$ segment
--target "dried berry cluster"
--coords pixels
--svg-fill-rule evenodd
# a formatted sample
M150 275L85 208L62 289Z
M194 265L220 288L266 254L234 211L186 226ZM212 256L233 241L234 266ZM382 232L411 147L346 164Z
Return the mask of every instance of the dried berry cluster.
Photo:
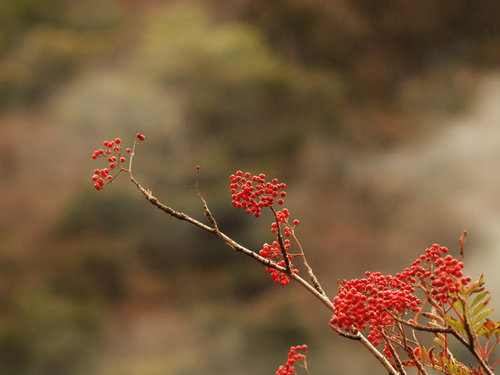
M260 217L262 208L271 206L276 202L281 206L284 202L283 198L286 197L286 192L282 189L286 188L286 184L278 182L278 179L274 179L270 182L265 182L265 174L256 175L252 177L249 172L244 173L241 171L237 171L236 174L230 176L231 183L230 190L232 197L232 205L239 209L244 209L249 214L253 213L255 217Z
M104 141L103 145L106 149L97 149L92 155L92 159L96 159L100 157L105 157L108 163L108 167L101 169L95 169L91 180L95 182L94 186L96 190L101 190L105 184L110 182L115 178L117 174L113 175L112 176L111 171L118 168L120 172L124 168L120 165L126 161L125 157L121 156L122 152L121 139L117 138L113 141ZM137 134L136 137L137 142L145 140L145 136L141 134ZM127 147L126 152L131 154L131 149Z
M334 298L334 314L331 320L331 324L345 330L355 332L369 330L368 338L375 346L379 344L379 340L383 337L382 332L384 327L393 325L395 321L394 317L402 318L409 310L416 311L421 302L413 293L415 292L411 278L404 274L399 274L395 277L391 276L385 276L380 273L372 273L366 272L367 278L348 281L344 280L339 285L339 295Z
M431 248L427 249L423 255L413 263L411 269L405 271L418 278L422 281L422 285L426 285L428 291L436 302L441 306L445 303L451 304L457 300L457 294L462 286L468 284L472 279L468 276L464 277L462 269L465 265L460 260L453 258L450 254L444 255L448 252L447 248L434 244Z
M280 366L275 375L291 375L296 374L295 369L293 365L299 361L303 361L303 367L306 367L307 347L306 345L291 347L288 354L288 358L287 362L284 366ZM305 354L299 353L299 351L305 351Z

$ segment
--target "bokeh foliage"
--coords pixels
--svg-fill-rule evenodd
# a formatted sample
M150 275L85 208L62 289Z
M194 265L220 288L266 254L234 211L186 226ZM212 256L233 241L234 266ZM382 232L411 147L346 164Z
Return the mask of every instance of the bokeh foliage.
M136 132L146 133L148 141L139 147L135 162L136 176L161 199L188 213L203 217L194 187L195 165L202 164L200 186L223 230L256 251L269 238L268 227L231 209L226 193L228 175L241 168L279 177L297 190L296 203L320 230L341 234L340 243L351 247L361 266L374 260L358 250L369 246L357 233L372 234L378 229L394 225L389 206L370 193L368 184L352 188L345 180L349 151L368 155L419 134L413 115L430 101L428 92L448 95L449 101L433 104L441 109L456 108L463 98L454 94L461 81L452 80L454 71L464 66L494 66L498 36L493 1L449 7L443 2L393 2L386 8L370 1L340 1L334 8L329 1L212 1L209 6L189 2L75 1L0 0L0 157L2 184L0 227L0 374L108 374L115 372L123 374L191 373L260 373L273 370L294 340L322 344L318 357L329 350L322 337L309 333L324 330L328 313L300 309L302 299L272 287L263 269L230 252L213 238L167 218L144 201L123 178L96 195L90 183L91 170L98 167L89 157L102 140L120 136L128 143ZM169 311L180 311L182 333L171 339L184 353L164 359L142 358L133 363L119 364L127 352L117 360L102 358L95 352L111 353L125 341L119 328L108 328L121 316L147 315L166 303ZM312 248L322 249L329 236L320 239L304 230ZM444 70L452 85L446 90L431 72ZM329 213L343 218L334 228L327 227L322 217ZM325 252L321 261L345 261L344 255ZM318 318L312 327L303 325L302 314ZM326 212L307 212L307 205L316 202ZM315 374L328 373L329 363L317 367ZM317 201L327 189L329 206ZM306 176L314 176L317 186L306 184ZM314 193L300 194L305 185ZM327 212L334 203L339 209Z

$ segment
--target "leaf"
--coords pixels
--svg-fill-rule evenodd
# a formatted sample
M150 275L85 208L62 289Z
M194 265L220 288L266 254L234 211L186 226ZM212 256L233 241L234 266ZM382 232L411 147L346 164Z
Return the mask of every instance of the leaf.
M473 316L477 314L483 309L484 309L489 302L490 302L491 298L489 298L484 301L478 304L471 313L471 316Z
M496 322L488 319L485 320L487 321L483 324L492 332L499 332L500 330L500 322Z
M427 325L432 328L444 328L444 327L440 325L433 321L429 322L427 322Z
M412 360L407 360L402 362L402 365L409 367L415 367L416 365L414 361Z
M437 353L437 357L439 366L442 368L443 368L445 363L444 364L445 357L444 359L443 351L441 351Z
M444 340L439 337L436 336L433 341L437 344L442 348L445 348L445 344Z
M462 299L460 298L453 302L453 305L457 311L464 312L465 305Z
M476 317L474 318L474 322L480 322L482 320L494 310L492 309L489 309L485 310L480 314Z
M495 322L491 320L487 319L486 320L486 321L482 323L478 329L476 329L476 333L480 336L484 336L488 341L493 334L494 334L498 340L500 333L500 322Z
M436 361L435 357L433 353L433 352L435 348L435 346L433 346L428 350L427 355L431 364L434 364Z
M480 277L476 282L469 286L463 289L463 290L462 294L466 297L470 296L473 293L478 293L483 291L485 289L481 287L485 284L483 280L484 278L482 274Z
M445 320L457 331L462 334L466 334L466 331L464 325L459 321L451 317L445 316Z
M414 354L416 359L421 362L427 362L428 358L427 357L427 353L426 349L423 345L419 345L418 350L413 351L413 355Z
M484 290L485 291L480 292L473 300L470 304L470 307L473 308L488 294L488 291Z
M432 320L438 321L442 325L444 325L445 321L441 317L437 315L432 313L424 312L423 315L427 318L431 319Z

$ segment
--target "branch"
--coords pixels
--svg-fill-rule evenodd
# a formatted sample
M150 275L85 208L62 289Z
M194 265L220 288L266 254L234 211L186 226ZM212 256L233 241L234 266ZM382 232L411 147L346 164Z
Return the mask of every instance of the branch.
M409 322L399 318L395 316L392 316L393 319L416 330L437 333L445 333L453 335L456 339L466 347L476 359L480 366L484 370L486 374L490 375L494 375L491 369L488 365L486 361L478 354L473 342L467 342L451 325L447 324L446 327L431 327Z
M180 220L186 221L202 229L215 235L220 238L235 251L240 252L254 259L267 267L273 268L281 272L287 273L287 268L280 266L261 256L255 252L241 245L219 230L217 225L205 201L198 192L198 194L204 205L205 214L213 226L209 226L185 214L163 204L157 198L153 196L151 190L145 190L133 176L130 170L126 170L128 173L132 182L141 192L149 202L164 212ZM355 334L351 334L343 332L332 327L338 334L361 342L361 343L386 369L390 375L399 375L382 353L375 348L368 339L359 332ZM333 304L320 287L320 291L315 287L296 274L292 272L287 275L302 286L331 311L333 312L334 308Z
M375 358L384 366L390 375L401 375L394 368L384 355L374 347L368 339L362 335L359 331L355 334L342 331L337 327L330 323L329 325L335 332L341 336L354 340L358 341L369 350Z
M284 244L283 237L281 232L281 228L277 215L276 210L271 205L270 207L276 219L276 225L278 244L279 242L281 254L285 263L285 269L286 269L285 273L289 276L293 273L291 269L290 259L288 258L288 254Z
M186 221L202 229L215 235L220 238L235 251L240 252L254 259L267 267L271 267L281 272L287 273L286 267L281 267L251 250L241 245L219 230L217 226L209 226L185 214L163 204L155 197L153 196L151 191L144 189L136 179L132 175L130 171L128 171L131 181L142 193L149 202L164 212L180 220ZM328 297L319 292L305 280L293 272L287 275L301 285L314 296L331 311L333 311L333 304ZM205 214L213 224L216 222L205 204Z
M316 290L323 295L326 296L326 294L323 289L317 278L313 272L312 268L309 265L302 247L298 239L295 235L294 231L292 231L292 236L294 239L299 248L300 254L301 254L303 263L307 271Z

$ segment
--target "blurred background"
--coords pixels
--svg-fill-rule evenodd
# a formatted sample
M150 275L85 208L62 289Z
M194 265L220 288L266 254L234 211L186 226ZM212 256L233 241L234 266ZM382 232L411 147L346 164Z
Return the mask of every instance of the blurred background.
M133 165L136 178L166 204L203 220L202 207L194 189L197 165L201 166L200 188L223 232L255 251L275 237L269 232L270 214L258 220L231 207L227 177L239 169L278 178L288 185L287 207L300 222L298 235L325 290L333 299L338 279L360 278L366 270L395 274L408 265L435 242L447 246L457 256L459 236L467 229L466 272L475 278L484 273L496 307L500 307L498 269L500 262L500 30L498 1L260 0L163 1L157 0L0 0L0 375L48 375L273 374L286 360L289 346L308 343L311 375L386 373L359 344L340 338L328 328L331 313L294 283L286 287L275 284L260 265L232 251L214 237L176 221L147 203L125 176L98 193L93 189L92 170L104 167L89 156L105 141L120 137L127 146L139 131L148 138L138 149Z

